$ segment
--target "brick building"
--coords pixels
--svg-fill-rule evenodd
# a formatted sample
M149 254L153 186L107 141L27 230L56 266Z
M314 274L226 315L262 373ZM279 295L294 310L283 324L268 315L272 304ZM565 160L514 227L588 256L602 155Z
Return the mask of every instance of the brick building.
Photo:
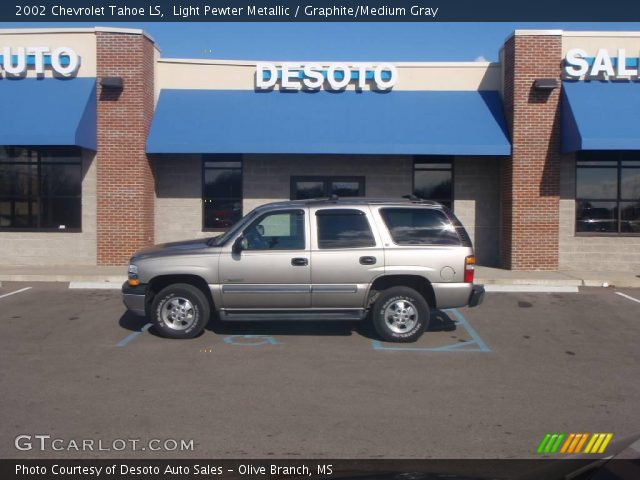
M515 31L505 42L498 62L444 62L345 64L163 59L153 39L138 29L93 28L0 30L0 265L124 265L135 250L152 244L215 235L257 205L276 200L335 195L398 196L411 194L445 203L453 209L472 235L479 264L522 270L588 269L633 271L640 269L640 93L639 72L640 32Z

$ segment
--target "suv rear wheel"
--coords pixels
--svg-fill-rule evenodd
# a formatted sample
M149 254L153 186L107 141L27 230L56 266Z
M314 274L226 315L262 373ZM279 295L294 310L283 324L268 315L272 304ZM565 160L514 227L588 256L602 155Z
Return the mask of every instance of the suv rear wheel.
M151 319L158 333L166 337L183 339L195 337L203 331L209 319L210 313L209 303L202 291L193 285L176 283L168 286L163 289L155 296L151 305Z
M382 339L392 342L414 342L419 338L427 327L429 322L429 307L423 296L412 288L399 286L390 288L381 292L375 302L372 313L372 319L375 330Z

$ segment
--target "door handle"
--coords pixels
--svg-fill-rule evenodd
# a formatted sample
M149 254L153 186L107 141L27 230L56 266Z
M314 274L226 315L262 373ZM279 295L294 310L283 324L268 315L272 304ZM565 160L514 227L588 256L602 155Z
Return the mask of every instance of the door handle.
M370 256L361 256L359 260L360 264L365 265L372 265L376 263L376 257Z
M303 258L299 257L300 258L292 258L291 263L294 266L305 266L309 263L307 258Z

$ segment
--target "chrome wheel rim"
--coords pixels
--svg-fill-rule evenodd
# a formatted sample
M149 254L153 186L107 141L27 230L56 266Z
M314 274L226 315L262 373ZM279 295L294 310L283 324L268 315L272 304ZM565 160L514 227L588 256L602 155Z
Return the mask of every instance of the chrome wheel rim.
M409 332L418 324L418 314L417 309L412 302L403 299L394 301L385 308L384 315L384 319L387 326L392 332L401 334Z
M164 304L161 308L161 320L170 328L176 330L185 330L192 326L195 321L195 311L191 302L186 297L173 297L164 303Z

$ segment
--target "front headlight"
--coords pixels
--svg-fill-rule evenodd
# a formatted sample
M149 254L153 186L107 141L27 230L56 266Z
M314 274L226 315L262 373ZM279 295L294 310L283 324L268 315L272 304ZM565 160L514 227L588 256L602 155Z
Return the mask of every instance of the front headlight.
M131 286L135 286L139 285L138 273L138 269L137 265L131 264L130 264L128 268L128 284Z

